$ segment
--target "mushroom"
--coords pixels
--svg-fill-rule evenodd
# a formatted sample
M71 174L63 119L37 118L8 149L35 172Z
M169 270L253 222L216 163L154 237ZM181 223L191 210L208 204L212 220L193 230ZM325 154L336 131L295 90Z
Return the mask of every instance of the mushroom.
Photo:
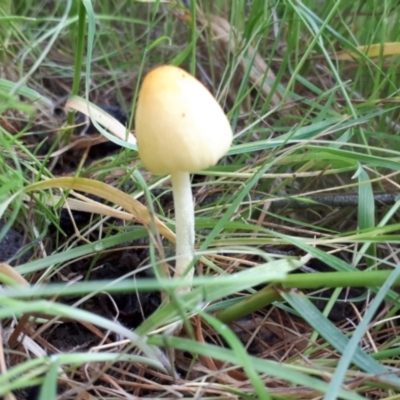
M155 68L147 74L142 84L139 94L135 116L135 125L139 156L147 170L155 174L171 174L176 224L176 253L175 278L184 278L188 283L175 293L182 295L190 291L194 268L193 264L194 252L194 207L191 186L190 173L195 173L216 164L220 158L224 156L230 147L233 135L229 122L224 112L216 100L202 83L181 68L166 65Z

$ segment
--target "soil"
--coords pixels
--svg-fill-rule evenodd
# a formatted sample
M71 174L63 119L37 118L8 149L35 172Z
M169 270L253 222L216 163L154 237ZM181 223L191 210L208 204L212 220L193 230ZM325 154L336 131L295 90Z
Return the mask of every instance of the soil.
M33 254L33 252L27 247L29 246L26 242L24 235L13 228L7 230L6 224L0 220L0 232L6 231L5 235L1 241L0 239L0 260L12 266L18 265L29 261Z

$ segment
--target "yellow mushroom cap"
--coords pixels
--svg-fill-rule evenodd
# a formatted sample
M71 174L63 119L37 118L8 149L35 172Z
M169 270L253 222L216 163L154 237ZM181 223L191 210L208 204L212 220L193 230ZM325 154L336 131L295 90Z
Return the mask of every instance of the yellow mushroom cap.
M227 153L232 141L232 130L225 114L216 100L202 83L182 69L174 66L161 66L151 71L146 75L140 90L135 117L135 124L139 155L146 168L151 172L157 174L169 174L177 172L196 172L216 164L221 157Z

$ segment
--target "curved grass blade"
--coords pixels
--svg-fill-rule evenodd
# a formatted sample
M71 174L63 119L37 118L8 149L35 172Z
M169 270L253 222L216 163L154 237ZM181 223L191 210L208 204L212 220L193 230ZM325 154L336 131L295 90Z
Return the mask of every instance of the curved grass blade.
M247 375L260 399L270 400L271 396L266 389L261 379L250 360L249 354L246 350L243 345L238 338L228 326L224 324L215 318L203 312L199 313L204 320L217 332L221 335L226 342L231 348L241 361L241 365Z
M400 266L398 266L391 274L385 283L380 289L375 298L369 306L363 317L346 346L337 367L328 389L323 400L335 400L341 387L346 375L346 372L354 356L358 349L358 344L364 335L367 328L385 297L387 292L389 291L400 274ZM389 377L384 377L383 380L389 379L392 383L392 376L397 386L400 385L399 378L394 374Z
M133 345L137 347L145 354L155 362L158 368L165 371L170 368L169 363L163 353L158 348L148 344L146 338L141 336L120 324L103 317L84 310L61 304L50 302L52 301L41 300L25 302L17 300L2 298L0 302L1 303L0 312L0 319L10 318L15 315L36 312L44 313L49 315L65 317L87 322L103 328L107 330L111 330L125 337L131 341Z
M71 96L67 101L65 107L70 111L72 110L77 111L91 118L92 122L95 121L114 135L113 136L107 133L101 132L108 139L123 147L127 147L127 143L130 144L129 148L137 151L136 143L136 139L121 122L96 105L78 96Z
M304 294L300 294L293 291L287 292L281 291L281 295L300 316L334 348L341 354L345 355L349 341L349 339L312 304ZM369 374L376 375L376 379L380 381L391 385L400 389L400 379L389 370L364 352L359 347L355 347L352 362L361 369Z
M151 225L153 219L148 209L142 204L125 193L111 186L101 182L85 178L65 177L61 178L56 178L45 181L32 184L25 188L25 193L29 193L38 190L57 188L71 189L89 193L95 195L120 206L128 211L140 222L146 225ZM154 222L160 233L173 243L175 240L175 234L164 224L156 217L154 217Z
M319 394L327 392L328 384L322 379L313 377L303 372L299 372L296 367L274 361L262 359L253 356L249 356L250 361L257 372L278 378L290 383L294 386L297 386L300 394L302 387L306 387L311 388L319 392ZM241 358L232 350L205 343L201 343L185 338L168 336L154 335L149 338L148 343L160 346L163 346L196 354L207 356L235 365L241 365ZM365 400L365 398L356 393L342 389L340 393L340 398L348 400ZM320 373L323 378L323 373L317 370L309 370L308 373L318 375ZM317 392L314 397L318 398Z

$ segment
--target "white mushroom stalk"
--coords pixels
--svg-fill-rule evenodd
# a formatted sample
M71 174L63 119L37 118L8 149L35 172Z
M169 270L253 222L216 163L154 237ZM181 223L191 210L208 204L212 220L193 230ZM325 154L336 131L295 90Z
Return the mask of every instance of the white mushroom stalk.
M189 265L193 262L194 255L195 229L194 206L190 178L190 174L185 172L176 172L171 175L175 212L176 230L176 251L175 278L179 277L183 277L188 284L176 292L178 294L184 294L189 291L194 272L194 268L189 269Z
M185 286L175 293L182 295L190 291L194 268L188 268L193 263L195 235L194 224L194 208L190 182L190 173L195 173L216 164L220 158L226 154L232 142L232 131L228 120L219 104L203 84L182 69L171 66L161 66L151 71L144 79L139 95L135 117L136 133L139 155L145 167L154 174L171 174L175 207L176 229L176 265L174 279L185 279Z

